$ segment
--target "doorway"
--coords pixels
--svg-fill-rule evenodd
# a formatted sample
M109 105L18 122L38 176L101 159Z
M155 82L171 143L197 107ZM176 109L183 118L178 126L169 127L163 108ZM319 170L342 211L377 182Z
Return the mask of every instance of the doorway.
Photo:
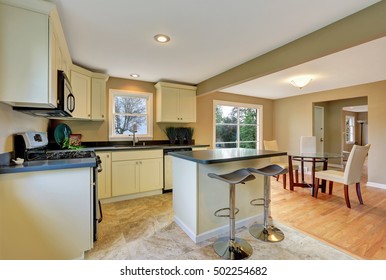
M313 111L314 116L313 134L316 138L316 150L319 154L324 152L324 107L320 106L314 106L314 110Z

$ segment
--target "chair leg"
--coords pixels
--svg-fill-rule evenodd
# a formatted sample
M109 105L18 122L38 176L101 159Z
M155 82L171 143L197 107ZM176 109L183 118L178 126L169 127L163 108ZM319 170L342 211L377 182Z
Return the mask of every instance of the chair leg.
M298 183L299 183L299 179L298 176L299 178L299 174L298 170L295 170L295 182Z
M319 178L315 178L314 184L313 195L316 199L317 198L319 186Z
M333 185L333 181L329 181L329 195L332 195Z
M276 175L275 178L276 176L276 181L278 181L280 176L281 175Z
M349 199L348 185L344 185L344 192L346 204L348 208L352 208L351 207Z
M356 190L357 194L360 204L363 204L363 201L361 193L360 185L359 181L357 184L356 182Z
M286 189L286 174L283 174L283 188Z

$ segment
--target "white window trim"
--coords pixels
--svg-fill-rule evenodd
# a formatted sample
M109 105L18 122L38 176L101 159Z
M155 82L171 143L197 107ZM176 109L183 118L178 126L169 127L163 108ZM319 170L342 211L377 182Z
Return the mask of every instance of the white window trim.
M135 135L141 140L153 140L153 93L141 92L137 92L129 90L109 89L109 141L133 141L133 135L113 135L114 129L114 120L113 113L114 95L117 94L130 94L142 97L148 97L147 105L148 111L148 117L147 121L148 133L147 135Z
M259 132L259 145L258 149L262 149L262 145L263 133L263 105L246 103L242 103L234 102L219 100L213 100L213 132L212 143L212 147L216 148L216 109L217 105L230 106L248 108L258 109L259 111L259 121L258 125L259 129L258 134Z

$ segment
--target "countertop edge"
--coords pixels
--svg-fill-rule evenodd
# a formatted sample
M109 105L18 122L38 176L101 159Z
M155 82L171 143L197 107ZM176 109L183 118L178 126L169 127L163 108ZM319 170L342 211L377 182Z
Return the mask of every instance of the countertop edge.
M179 158L202 164L212 164L230 162L247 160L265 158L280 156L286 156L288 152L278 152L266 154L253 155L249 155L230 158L226 158L206 159L201 159L190 156L183 153L175 152L171 152L173 153L169 153L169 155Z
M158 145L140 146L142 145L134 146L114 147L115 146L99 147L89 147L95 150L96 152L105 151L111 151L109 152L118 151L128 151L149 150L161 150L168 149L189 148L195 148L206 147L210 147L210 145L202 144L199 144L195 145Z
M70 162L67 160L52 160L48 161L44 160L44 161L27 162L22 165L0 166L0 175L3 174L19 173L28 172L41 171L54 170L89 167L92 168L96 166L95 160L78 160L75 162Z

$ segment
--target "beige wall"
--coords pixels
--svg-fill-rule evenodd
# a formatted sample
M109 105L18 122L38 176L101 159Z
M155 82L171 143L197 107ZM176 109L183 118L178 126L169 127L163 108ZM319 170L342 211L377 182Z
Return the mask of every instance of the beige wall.
M107 117L106 121L63 121L65 123L69 125L73 133L78 133L82 134L82 141L109 141L109 129L108 124L109 122L107 113ZM128 79L124 79L120 78L110 77L106 85L106 112L108 112L109 96L109 89L114 89L127 90L135 92L145 92L154 94L153 103L154 101L154 109L153 116L155 121L156 103L155 105L156 97L156 91L154 85L156 84L151 82L137 81ZM159 124L154 121L153 131L153 135L155 140L166 140L167 138L163 130L167 126L181 126L181 124ZM62 121L56 121L56 123L62 122Z
M238 95L227 93L220 92L216 92L211 94L198 96L197 99L197 121L195 125L196 129L196 142L204 144L208 144L213 145L213 100L218 100L263 105L263 139L272 139L273 135L273 101L271 100L247 96Z
M385 111L386 105L386 81L382 81L373 83L315 93L288 98L277 100L274 101L274 137L278 139L282 149L289 150L298 150L300 136L305 135L312 135L313 116L312 111L313 103L318 102L323 102L350 98L367 96L368 102L368 142L372 145L369 154L368 162L369 172L369 182L380 184L386 184L386 174L384 170L386 155L385 141L386 137L386 115ZM294 109L295 108L302 108L302 110Z
M29 131L47 131L49 122L46 118L34 117L19 112L13 111L12 107L8 105L0 103L0 153L9 152L13 151L13 134L15 133Z
M344 127L344 113L341 108L345 107L363 105L368 105L367 97L359 97L357 98L345 98L345 99L314 103L314 105L324 107L324 150L328 152L341 153L342 149L350 152L352 145L346 145L343 139ZM340 164L342 163L341 160L333 160L333 163ZM357 113L352 113L355 115Z
M265 99L231 94L227 93L216 92L211 94L197 97L197 122L189 124L170 123L164 124L154 122L154 140L166 140L167 138L163 130L168 126L192 126L195 130L193 138L197 144L212 144L213 139L213 100L222 100L263 105L263 118L264 122L263 129L263 133L264 137L272 138L273 110L273 101ZM88 121L65 121L70 127L73 133L82 133L82 141L108 141L108 121L101 122L99 121L94 122ZM108 95L109 89L123 89L138 92L149 92L154 93L154 120L156 111L156 100L154 83L138 81L113 77L108 80L106 88L106 106L108 103ZM108 107L105 108L108 112Z

